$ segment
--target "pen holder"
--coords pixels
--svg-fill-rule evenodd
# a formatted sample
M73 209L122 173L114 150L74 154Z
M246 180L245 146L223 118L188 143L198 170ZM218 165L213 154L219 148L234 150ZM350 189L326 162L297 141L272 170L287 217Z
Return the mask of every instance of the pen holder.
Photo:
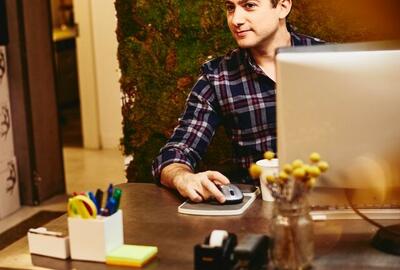
M71 257L73 259L90 261L105 262L107 253L123 245L124 241L123 236L123 225L122 210L119 210L111 216L102 217L104 216L99 216L95 219L84 219L76 217L68 217L68 225L70 241Z

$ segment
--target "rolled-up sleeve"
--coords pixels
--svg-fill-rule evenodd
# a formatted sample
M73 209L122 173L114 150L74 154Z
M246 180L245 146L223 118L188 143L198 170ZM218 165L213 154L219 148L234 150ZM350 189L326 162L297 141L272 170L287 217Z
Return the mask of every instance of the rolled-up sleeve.
M183 114L179 119L178 124L171 137L163 148L161 148L160 152L153 162L152 167L152 173L157 184L160 183L160 175L163 168L172 163L180 163L188 165L193 171L197 164L201 159L206 151L214 135L216 128L220 122L220 117L218 111L218 103L216 99L215 93L213 88L205 75L202 75L195 84L188 97L186 103L186 107Z

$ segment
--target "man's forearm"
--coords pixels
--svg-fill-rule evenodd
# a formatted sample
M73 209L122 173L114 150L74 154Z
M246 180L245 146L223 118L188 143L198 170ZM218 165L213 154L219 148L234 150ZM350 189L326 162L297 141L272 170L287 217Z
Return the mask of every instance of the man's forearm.
M169 165L162 169L161 174L160 181L162 185L172 188L177 188L175 182L180 179L178 178L183 178L184 175L193 173L191 168L187 165L180 163L174 163Z

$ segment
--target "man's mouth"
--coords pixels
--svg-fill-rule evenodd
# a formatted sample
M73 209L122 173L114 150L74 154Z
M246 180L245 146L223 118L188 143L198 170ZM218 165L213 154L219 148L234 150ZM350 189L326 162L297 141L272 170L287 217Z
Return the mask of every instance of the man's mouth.
M251 31L249 30L243 30L239 31L235 31L237 37L244 37Z

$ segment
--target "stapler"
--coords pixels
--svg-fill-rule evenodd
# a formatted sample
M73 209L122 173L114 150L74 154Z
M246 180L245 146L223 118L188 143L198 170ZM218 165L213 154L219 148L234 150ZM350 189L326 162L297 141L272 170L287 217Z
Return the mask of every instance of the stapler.
M195 263L195 270L231 270L235 264L234 249L237 244L237 235L221 230L213 230L209 236L205 239L204 244L198 244L194 247Z

